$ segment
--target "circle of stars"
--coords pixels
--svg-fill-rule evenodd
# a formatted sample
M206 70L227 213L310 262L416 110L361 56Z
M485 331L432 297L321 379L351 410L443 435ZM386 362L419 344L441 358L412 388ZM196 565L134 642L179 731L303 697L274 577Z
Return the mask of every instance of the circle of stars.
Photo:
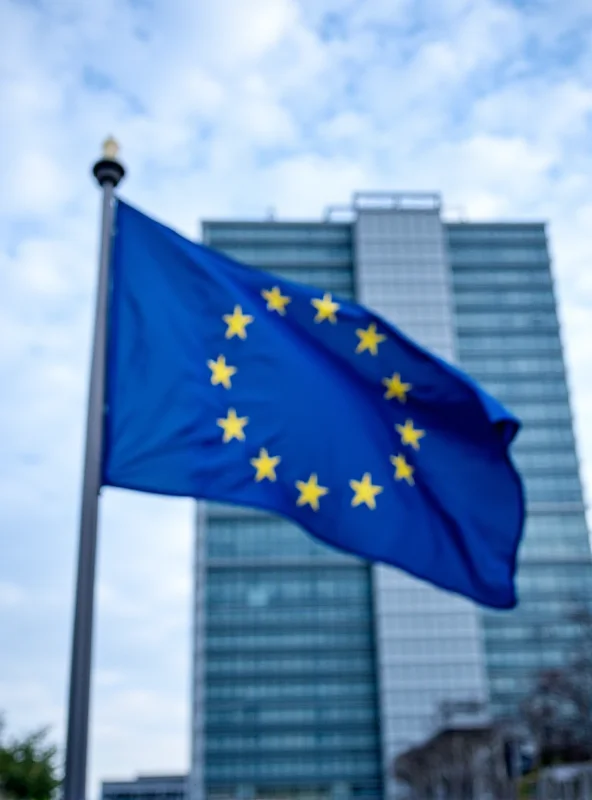
M359 480L353 479L348 482L353 494L350 505L354 508L363 506L370 510L376 509L378 496L384 492L384 487L373 483L371 472L365 472ZM314 512L319 511L321 499L330 493L329 488L320 484L317 473L312 472L306 480L296 480L295 485L298 492L295 504L299 507L308 507ZM377 322L370 322L367 327L354 330L358 340L354 353L358 355L378 356L380 347L388 338L387 334L379 331ZM266 448L260 447L259 454L248 461L254 470L253 480L257 483L278 481L276 471L283 459L278 455L271 455ZM235 408L230 407L225 417L217 418L217 425L222 429L222 443L227 444L234 440L246 441L245 427L250 423L247 416L238 416ZM243 312L242 306L237 304L231 313L221 316L226 325L225 338L246 340L248 335L247 327L255 321L253 316ZM238 372L238 368L227 363L225 355L219 355L216 360L208 359L207 365L211 372L210 381L213 386L220 386L227 390L232 390L232 379ZM319 324L326 322L336 325L341 305L333 299L331 293L325 293L322 298L314 297L309 301L315 310L314 323ZM385 388L384 399L405 405L413 384L404 381L398 371L384 378L380 381ZM426 435L426 431L416 427L412 419L408 418L405 422L394 426L402 447L409 447L416 452L420 450L420 442ZM292 298L284 294L278 285L261 291L268 312L284 317ZM393 476L394 482L403 482L410 486L415 486L415 466L409 462L403 452L388 457L395 470Z

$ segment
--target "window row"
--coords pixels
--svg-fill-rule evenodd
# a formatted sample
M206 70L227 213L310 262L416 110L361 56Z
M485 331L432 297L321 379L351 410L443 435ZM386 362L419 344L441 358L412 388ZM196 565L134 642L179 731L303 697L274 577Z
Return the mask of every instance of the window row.
M449 250L450 260L454 269L455 265L484 264L490 265L507 264L519 265L528 264L536 264L545 265L549 263L548 253L546 247L533 245L521 247L497 246L491 245L485 247L473 246L454 247Z
M482 354L486 356L493 353L528 354L532 352L557 356L561 357L562 351L560 340L556 334L545 333L538 335L516 335L512 336L500 335L476 336L472 334L460 334L457 340L461 357Z
M530 331L535 330L557 331L558 327L555 308L550 306L545 310L535 309L510 311L506 310L501 311L487 310L476 312L457 308L456 320L459 333L468 333L472 331L489 331L498 330L504 332L514 330Z
M360 279L364 288L370 287L377 290L385 281L403 290L411 288L415 289L419 286L434 287L440 290L444 289L449 290L451 286L449 275L446 265L433 256L414 252L412 253L402 253L398 256L389 258L383 256L372 258L363 258L356 266L356 274Z
M592 568L592 561L588 563L573 562L559 563L555 565L541 565L537 564L527 565L523 565L521 569L521 574L538 576L557 575L561 576L567 580L574 580L575 576L585 581L590 577ZM592 588L590 596L592 600Z
M490 311L503 306L523 306L530 310L534 306L541 311L555 308L554 298L548 289L541 287L539 291L531 290L506 290L474 291L457 289L454 296L456 305L459 310L471 307L480 306L489 307Z
M490 683L493 693L500 692L516 694L524 694L533 688L533 679L529 676L496 676L490 677ZM515 705L512 709L513 714L515 714Z
M557 403L549 402L546 403L542 402L539 404L524 404L516 403L510 407L521 420L525 426L531 423L545 422L562 423L571 423L571 410L566 402Z
M336 298L347 300L354 300L354 289L353 285L349 279L344 279L340 276L330 279L326 279L322 281L315 280L313 275L309 276L305 275L300 276L287 274L283 274L276 270L274 272L284 279L289 280L323 291L327 291L333 293Z
M471 269L457 268L453 270L453 277L454 285L458 287L489 287L494 288L500 286L518 286L526 288L534 285L552 289L551 272L544 266L536 269L515 269L497 268L484 270L480 269Z
M276 580L277 588L269 589L254 587L243 592L216 587L207 586L206 592L208 611L215 612L218 608L227 616L226 621L229 625L238 614L242 614L247 609L252 610L272 608L277 613L273 620L274 624L285 624L287 615L297 605L306 608L298 620L303 624L315 624L327 622L337 622L363 624L367 617L369 605L368 598L356 596L353 586L346 592L327 595L322 591L296 589L291 581L286 581L286 585L282 587L282 577ZM315 607L334 608L345 604L352 609L352 613L340 615L329 612L325 614L321 611L315 614ZM266 621L260 614L247 612L247 617L254 626ZM361 609L359 613L354 612L355 606Z
M295 606L294 604L284 608L268 607L267 602L264 607L253 608L254 603L249 603L250 609L243 606L232 608L213 606L209 609L208 618L212 627L227 625L251 626L257 624L270 626L275 625L288 626L294 629L311 623L318 624L344 623L358 627L369 625L371 621L370 603L365 606L352 604L318 607Z
M398 309L398 314L415 318L420 313L426 321L440 320L444 318L448 319L447 313L451 316L453 307L452 300L446 288L423 283L409 284L404 285L388 279L374 285L365 286L365 297L374 296L376 304L389 305L394 309ZM395 321L400 322L399 315Z
M534 535L527 532L526 537L521 547L521 556L526 559L545 559L553 561L559 558L563 558L590 557L590 546L586 537L563 537L559 540L544 541Z
M573 503L578 504L582 502L582 491L580 485L561 485L551 484L547 487L544 485L536 484L533 486L531 482L526 480L526 497L528 502L533 503Z
M486 635L487 641L492 648L492 652L500 647L510 647L514 649L516 645L512 642L521 641L523 649L528 652L532 651L532 644L539 646L542 640L549 642L552 647L558 648L563 652L566 644L571 647L581 640L582 630L581 625L571 622L569 618L553 625L543 624L539 620L538 624L533 624L517 626L510 623L505 626L488 627Z
M439 240L442 236L443 230L439 217L434 212L430 213L385 214L382 210L375 214L370 207L360 211L358 222L357 233L364 237L364 241L374 241L379 235L386 236L396 241L407 240L414 238L435 238Z
M458 613L440 609L435 612L430 610L401 614L398 605L398 598L387 602L387 608L381 611L381 615L385 620L386 627L390 631L394 626L397 630L411 632L419 630L424 631L429 634L434 633L438 634L442 630L451 630L456 632L452 643L453 647L464 645L466 635L474 632L474 619L472 615L468 615L464 610Z
M539 572L528 573L523 570L518 573L518 585L525 591L537 593L548 592L557 592L577 594L579 593L584 595L589 591L592 578L592 565L585 575L578 571L572 570L567 574L542 574Z
M325 288L329 291L339 294L347 293L350 294L353 292L353 276L350 270L338 269L327 270L323 268L297 267L290 267L276 263L271 268L278 277L297 283Z
M526 475L525 480L527 499L539 501L550 501L561 500L579 502L582 495L579 479L577 475L571 475L557 474L555 475L538 475L534 476Z
M347 244L331 244L327 245L320 243L288 244L280 243L260 245L237 243L224 248L225 253L236 260L244 262L252 262L258 265L266 265L287 263L300 263L304 265L322 263L329 265L333 263L338 264L350 264L352 259L352 250Z
M349 698L361 701L371 701L374 696L374 685L368 681L356 682L318 680L305 683L294 683L286 681L279 682L267 681L261 684L233 682L226 684L209 684L206 689L208 701L233 700L249 701L260 700L273 700L278 701L298 698L312 700L319 698Z
M254 245L261 243L298 243L350 244L352 235L352 226L348 224L328 223L299 224L275 222L249 222L245 223L227 222L204 222L203 227L204 231L214 247L221 249L227 242L250 243Z
M558 353L556 356L507 357L503 358L492 356L484 357L466 356L461 359L461 365L471 374L487 376L508 374L513 375L540 374L546 376L563 376L564 370L561 358Z
M228 516L212 516L209 520L209 529L218 539L228 535L233 536L239 529L243 535L254 535L258 536L265 535L269 532L273 532L274 537L280 537L288 543L298 541L302 538L300 529L295 524L281 518L268 515L245 517L232 513Z
M347 631L340 632L322 630L299 633L284 633L264 634L256 633L240 635L227 635L212 632L208 637L207 644L208 650L226 651L230 650L234 651L238 648L251 649L265 649L312 648L333 647L337 649L352 648L368 649L369 645L368 636L362 633Z
M486 390L508 404L515 404L519 402L529 405L536 403L544 403L562 401L568 404L568 394L566 385L564 381L555 380L551 381L541 380L534 381L530 379L522 380L516 377L505 380L488 380L485 385Z
M472 663L442 663L436 662L428 664L424 663L394 664L389 664L386 671L388 685L392 687L395 682L407 682L411 685L421 684L427 687L435 687L444 684L448 685L450 682L475 680L479 673L479 667L477 659ZM479 648L474 651L480 651L480 641ZM467 655L463 652L463 658Z
M542 247L546 240L544 223L481 223L451 222L445 223L444 227L451 241L460 245L470 244L475 241L483 242L489 246L501 242L540 242Z
M347 573L342 576L336 576L332 578L322 577L317 573L308 576L303 568L301 576L294 576L292 570L282 570L275 574L267 575L254 573L246 580L243 575L227 575L224 571L210 570L208 577L207 588L208 597L214 601L224 601L245 602L254 590L260 593L261 603L268 597L274 596L285 600L330 599L361 599L367 597L369 583L352 580L352 575Z
M208 751L215 752L259 750L302 750L320 748L363 748L372 749L377 746L377 737L371 733L344 732L281 733L254 735L234 735L230 733L225 735L218 735L212 734L207 737L206 746Z
M445 251L438 237L432 237L397 239L390 237L381 238L373 240L366 240L358 250L358 262L363 268L369 263L381 261L386 265L395 264L400 268L406 266L408 273L413 275L413 268L416 264L425 265L427 269L431 266L434 271L440 271L445 264L444 255Z
M316 758L304 759L295 756L286 760L270 760L260 761L249 758L242 760L235 758L215 763L211 758L206 765L206 780L227 779L242 781L274 777L295 778L302 776L311 776L313 780L323 778L336 780L353 779L369 776L378 775L380 770L377 753L376 758L358 755L354 758L345 753L337 758L324 753Z
M250 658L238 653L229 658L217 658L213 656L208 657L206 661L206 671L214 677L232 675L238 676L255 674L260 675L290 673L311 674L315 675L334 672L340 674L364 673L373 670L373 660L370 655L351 654L340 657L332 656L312 655L308 658L303 655L286 656L268 655L264 657Z
M295 561L306 564L324 562L331 565L359 561L356 557L329 547L319 542L318 550L294 543L284 548L281 538L266 537L263 533L257 538L245 541L238 541L236 537L240 536L240 528L235 535L234 540L213 541L211 537L206 540L208 558L212 559L211 566L226 566L228 561L239 565L251 560L261 560L270 565L275 564L279 567L286 566ZM303 539L307 539L307 533L301 531ZM216 559L221 559L222 563L216 565Z
M317 564L302 566L265 565L263 568L241 569L239 564L232 572L232 579L228 578L228 569L213 570L209 580L212 586L219 586L226 590L235 588L242 592L246 588L257 586L272 589L278 586L307 591L307 587L314 587L315 591L326 592L329 597L336 591L353 589L356 596L367 588L369 571L366 565L358 563L338 565ZM241 524L235 528L237 535L241 535Z
M271 591L255 586L242 597L221 598L215 593L206 589L208 614L216 616L218 610L229 616L225 624L230 624L239 619L249 619L251 625L256 626L267 621L266 611L271 610L278 613L273 618L273 624L286 625L286 618L295 607L306 609L299 618L301 625L307 627L313 625L323 624L328 621L332 623L341 621L349 625L355 618L357 627L364 624L364 620L368 617L370 606L369 598L340 597L336 603L334 598L324 596L320 598L313 595L294 598L288 586L285 592L280 589ZM335 617L331 614L324 616L322 612L315 613L317 609L336 608L346 606L352 609L352 615L350 620ZM353 613L354 608L360 609L360 617L354 617ZM263 613L248 613L259 610ZM279 576L278 583L283 580Z
M573 591L569 590L555 596L547 591L544 597L540 592L531 589L521 595L519 608L512 613L512 617L518 622L529 625L539 624L542 617L550 626L554 622L565 622L569 615L581 609L583 600L589 600L589 590L582 591L578 588L574 587ZM486 618L492 613L495 619L498 612L483 611Z
M538 471L552 470L553 472L566 471L577 474L578 464L574 449L568 449L566 450L554 450L522 452L514 452L514 460L516 464L521 470L525 470L530 475Z
M239 539L243 532L242 527L238 527L236 531L229 535L220 537L213 535L208 536L207 543L207 550L209 558L234 558L239 559L262 558L271 561L275 558L280 560L288 558L296 558L306 560L334 560L340 556L334 550L314 541L301 530L298 536L291 540L282 537L280 532L261 530L257 530L252 536L247 533L247 537L243 540Z
M485 626L486 640L493 653L498 646L507 646L516 647L515 642L528 642L532 636L533 631L537 627L531 624L517 624L511 616L505 621L497 619L488 619Z
M439 339L443 338L453 342L453 333L450 323L450 317L447 307L438 302L413 305L407 302L408 298L400 296L392 301L384 290L372 303L373 308L383 315L393 320L400 330L425 344L430 341L435 341L436 345Z
M532 555L539 554L540 549L540 556L545 551L556 549L559 552L565 552L566 556L574 550L580 551L583 547L589 553L589 539L587 531L584 529L573 532L569 530L563 530L559 525L553 530L540 530L527 519L526 530L526 544L532 545L533 551Z
M311 284L314 286L325 286L332 291L336 292L342 290L344 291L353 289L353 274L350 268L328 269L323 266L315 267L307 265L291 265L276 263L270 267L275 275L286 280L296 283Z
M438 626L429 622L423 626L418 623L414 626L405 624L398 628L396 624L398 619L393 619L392 628L384 638L382 642L385 660L392 664L415 664L421 659L431 668L436 664L447 662L451 664L470 657L479 655L479 644L477 635L475 631L465 635L453 626L447 627L445 622ZM433 616L436 621L439 616L434 612ZM405 612L401 608L401 615ZM414 614L409 615L414 618Z
M490 666L499 668L524 667L541 668L558 667L565 665L569 658L570 654L565 648L559 649L553 648L548 638L541 632L539 643L531 641L530 645L532 649L523 649L517 646L507 650L496 649L488 654L487 660Z
M400 326L407 319L415 321L421 317L427 328L437 325L441 325L444 320L449 329L453 315L453 304L449 293L444 289L427 286L421 283L411 286L403 286L395 281L385 280L373 285L364 285L362 296L363 302L371 304L373 309L384 314L386 309L393 322Z
M381 278L389 278L396 282L406 285L433 283L450 286L449 271L446 264L441 257L441 253L438 249L430 250L424 248L410 250L406 247L398 248L397 247L380 248L370 253L364 252L356 264L356 271L365 286L367 281L374 282Z
M555 536L558 538L565 535L570 535L581 536L587 538L587 531L586 520L583 512L576 514L531 514L527 520L527 527L528 531L537 536Z
M282 558L291 557L322 559L327 558L334 559L342 556L336 550L314 540L295 525L283 520L274 518L238 519L223 518L219 519L210 518L208 522L207 553L210 558L222 557L253 558L262 557L271 558L275 555Z
M261 708L257 706L247 709L242 708L234 709L220 709L216 706L206 708L206 725L239 725L243 723L276 724L281 725L337 723L342 723L346 726L358 723L374 723L376 716L373 704L354 705L343 702L339 704L323 707L316 703L311 707L304 707L297 705L293 707L287 706L280 708Z
M554 426L536 426L533 422L520 431L512 450L517 454L526 450L531 446L556 445L561 445L573 448L574 445L573 434L571 426L564 423Z

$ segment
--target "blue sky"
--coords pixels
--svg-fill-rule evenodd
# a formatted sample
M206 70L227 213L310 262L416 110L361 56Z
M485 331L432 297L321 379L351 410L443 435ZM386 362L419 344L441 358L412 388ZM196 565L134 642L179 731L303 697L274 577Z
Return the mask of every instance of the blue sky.
M128 172L122 195L192 237L199 218L225 216L261 218L272 205L281 218L318 217L326 204L346 202L355 189L441 190L450 217L460 209L466 218L548 219L569 375L587 495L592 489L592 211L592 128L592 6L583 0L568 3L485 0L171 0L28 0L0 2L0 101L6 113L0 135L0 703L15 731L50 723L58 740L63 734L86 388L98 233L99 195L88 172L104 137L111 132L119 138ZM91 767L94 792L100 777L133 775L136 771L184 769L187 764L192 503L109 491L103 497Z

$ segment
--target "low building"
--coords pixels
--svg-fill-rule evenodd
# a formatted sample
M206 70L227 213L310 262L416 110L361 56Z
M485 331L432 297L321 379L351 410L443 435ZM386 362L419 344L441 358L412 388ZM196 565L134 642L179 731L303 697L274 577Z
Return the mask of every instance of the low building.
M164 775L162 776L141 776L131 781L106 781L102 783L101 796L102 800L187 800L188 794L188 780L186 775Z
M443 704L434 722L433 734L421 744L407 750L396 758L393 765L393 776L407 787L406 800L497 800L516 796L517 782L523 770L523 761L529 745L523 731L501 725L492 721L485 705L478 702L468 701Z

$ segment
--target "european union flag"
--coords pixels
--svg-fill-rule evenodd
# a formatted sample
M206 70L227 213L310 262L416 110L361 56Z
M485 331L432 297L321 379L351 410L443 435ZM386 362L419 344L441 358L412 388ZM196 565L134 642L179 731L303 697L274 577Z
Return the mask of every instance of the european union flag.
M513 581L524 512L522 485L507 453L519 422L463 373L427 352L364 307L240 264L219 253L185 239L120 201L116 213L109 323L107 402L103 484L148 492L186 496L257 507L288 517L327 543L367 559L391 564L434 584L494 607L509 608L516 603Z

